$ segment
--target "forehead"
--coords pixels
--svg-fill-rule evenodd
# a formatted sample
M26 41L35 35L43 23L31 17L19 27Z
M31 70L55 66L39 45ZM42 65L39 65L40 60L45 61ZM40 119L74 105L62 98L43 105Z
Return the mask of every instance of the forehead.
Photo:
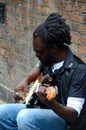
M34 39L33 37L33 49L36 50L41 50L45 49L45 48L42 43L40 38L39 37L35 37Z

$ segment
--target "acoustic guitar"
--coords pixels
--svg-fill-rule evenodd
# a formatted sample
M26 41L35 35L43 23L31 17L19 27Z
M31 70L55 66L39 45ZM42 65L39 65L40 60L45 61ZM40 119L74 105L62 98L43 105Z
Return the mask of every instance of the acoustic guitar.
M52 80L52 76L51 78L48 74L43 77L42 78L42 74L40 74L36 79L33 85L34 86L31 86L27 95L24 102L25 102L27 108L28 107L33 107L38 97L37 96L35 93L38 92L39 88L43 88L41 89L45 88L44 85L45 84L49 86L50 87L46 87L46 96L47 100L51 101L56 95L55 87L53 86L51 86L53 78Z

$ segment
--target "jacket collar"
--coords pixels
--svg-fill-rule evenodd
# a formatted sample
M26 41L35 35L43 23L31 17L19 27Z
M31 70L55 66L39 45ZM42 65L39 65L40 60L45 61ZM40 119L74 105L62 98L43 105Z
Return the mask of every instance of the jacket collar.
M74 56L71 50L67 47L67 55L63 65L60 69L57 69L53 72L55 73L52 73L52 69L49 69L49 74L52 75L58 75L56 74L61 75L63 72L64 74L65 69L70 70L70 69L74 69L76 64L75 63Z
M72 52L68 46L67 51L67 55L64 63L63 68L70 69L75 68L75 65L74 56Z

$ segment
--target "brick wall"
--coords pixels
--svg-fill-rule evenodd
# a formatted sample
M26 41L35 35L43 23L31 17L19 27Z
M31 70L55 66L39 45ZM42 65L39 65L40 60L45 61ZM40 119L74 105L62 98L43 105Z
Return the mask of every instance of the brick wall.
M32 47L32 33L35 27L39 25L47 16L49 13L56 12L62 14L67 21L67 23L70 27L71 29L72 43L71 48L75 54L79 56L82 60L86 62L86 0L72 0L68 1L64 0L0 0L0 2L5 3L6 9L6 17L5 22L4 24L0 24L0 76L1 96L4 98L5 97L5 99L10 100L10 96L8 96L10 92L12 92L14 88L30 70L33 67L37 60L35 57ZM3 96L3 91L5 95L4 97Z

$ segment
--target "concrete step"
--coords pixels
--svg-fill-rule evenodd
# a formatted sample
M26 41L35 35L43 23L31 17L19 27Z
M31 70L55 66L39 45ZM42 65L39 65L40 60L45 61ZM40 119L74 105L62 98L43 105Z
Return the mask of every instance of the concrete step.
M6 102L2 100L0 100L0 105L3 104L7 103Z

